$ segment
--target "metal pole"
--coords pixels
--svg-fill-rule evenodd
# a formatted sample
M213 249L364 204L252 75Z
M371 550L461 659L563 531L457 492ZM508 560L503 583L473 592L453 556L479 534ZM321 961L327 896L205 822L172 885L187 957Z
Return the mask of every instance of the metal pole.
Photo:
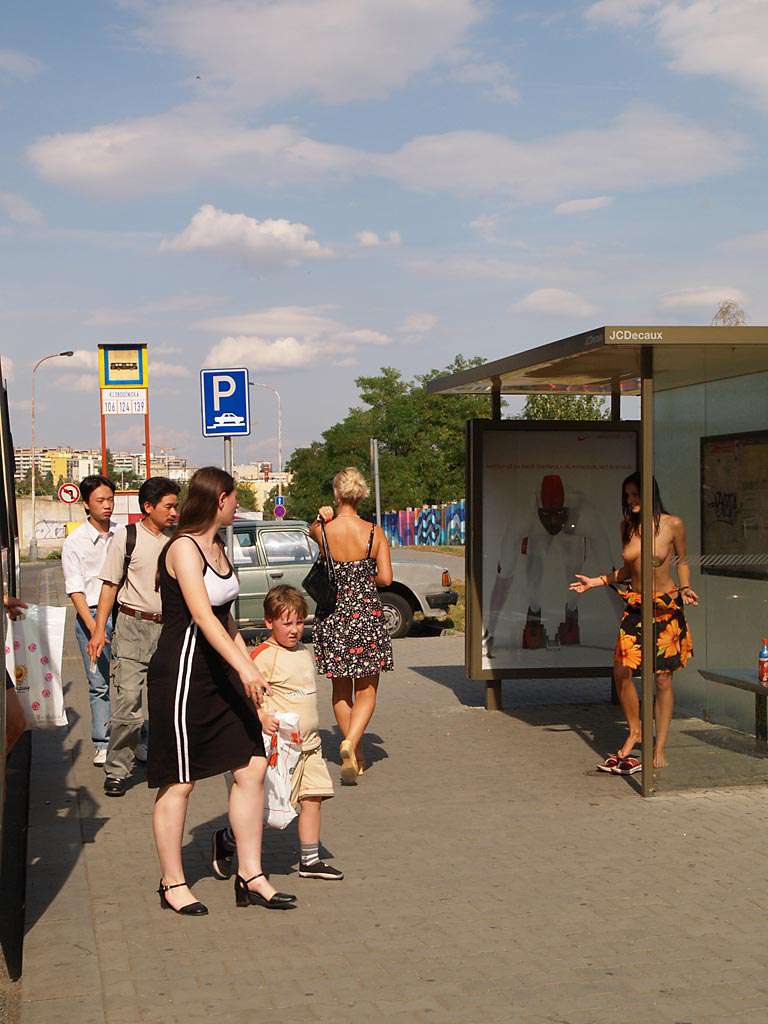
M38 550L36 536L36 483L35 460L36 438L36 392L35 388L38 363L33 367L32 378L31 421L31 507L31 538L29 544L29 560L36 560L38 556Z
M641 572L642 662L642 793L645 798L653 793L653 718L655 663L655 648L653 630L653 595L654 571L653 566L654 544L653 491L654 463L654 410L653 349L645 345L641 351Z
M270 391L276 396L278 411L278 472L282 472L283 466L283 419L282 402L280 394L277 389L270 385L254 381L249 381L249 385L263 388Z
M224 437L224 470L232 476L233 470L233 441L232 437ZM227 555L231 565L234 565L234 547L233 528L231 524L226 527L226 541Z
M379 464L378 447L378 440L372 437L370 441L371 461L371 467L374 480L375 494L376 518L376 525L382 526L381 500Z
M498 421L502 419L501 408L501 380L498 376L492 378L491 401L491 419Z

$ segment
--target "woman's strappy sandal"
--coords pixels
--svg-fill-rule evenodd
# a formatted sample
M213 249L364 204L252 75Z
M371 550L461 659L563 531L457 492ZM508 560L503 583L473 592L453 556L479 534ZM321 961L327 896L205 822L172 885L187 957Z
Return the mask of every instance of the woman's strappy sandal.
M171 885L165 885L161 878L157 891L160 898L160 904L162 909L171 909L177 914L188 916L203 916L209 913L208 908L199 901L189 904L177 909L168 901L165 895L169 890L186 886L186 881Z
M234 886L236 907L247 907L251 905L260 906L270 909L282 910L293 909L296 905L297 896L276 891L271 898L267 899L259 893L249 889L247 884L260 877L266 877L263 872L246 879L236 873Z

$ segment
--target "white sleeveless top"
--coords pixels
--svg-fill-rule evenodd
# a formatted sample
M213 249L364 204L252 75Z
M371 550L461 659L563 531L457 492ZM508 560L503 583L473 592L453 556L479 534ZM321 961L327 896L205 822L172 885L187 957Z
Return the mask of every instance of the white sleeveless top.
M238 578L232 568L228 576L220 576L206 561L206 567L203 574L203 579L210 602L212 607L219 606L233 600L238 596L240 588Z

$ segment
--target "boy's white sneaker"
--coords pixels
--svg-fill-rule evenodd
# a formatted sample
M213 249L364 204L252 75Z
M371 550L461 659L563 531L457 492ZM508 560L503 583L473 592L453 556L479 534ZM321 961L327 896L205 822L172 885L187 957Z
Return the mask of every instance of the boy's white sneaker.
M94 766L102 767L106 764L107 752L106 748L97 748L94 753L93 762L92 762Z
M305 878L314 878L328 880L343 880L343 872L319 860L311 864L307 865L300 864L299 869L299 876Z

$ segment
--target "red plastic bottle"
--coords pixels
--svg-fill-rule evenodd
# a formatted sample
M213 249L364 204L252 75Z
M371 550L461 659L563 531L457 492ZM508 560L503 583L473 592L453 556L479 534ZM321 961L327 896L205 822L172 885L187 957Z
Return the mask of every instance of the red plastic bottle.
M762 647L759 654L758 670L759 682L768 687L768 638L763 638Z

